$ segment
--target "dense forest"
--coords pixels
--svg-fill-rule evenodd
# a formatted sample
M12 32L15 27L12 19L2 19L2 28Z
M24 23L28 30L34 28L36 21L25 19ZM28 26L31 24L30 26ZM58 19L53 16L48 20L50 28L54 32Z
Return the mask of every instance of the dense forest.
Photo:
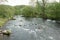
M42 5L38 2L37 1L36 6L32 7L34 6L31 6L27 5L29 6L25 5L20 5L14 6L4 5L0 5L0 18L1 20L0 19L1 23L5 23L1 21L3 20L4 19L5 19L4 22L6 19L10 19L15 15L22 15L26 17L40 17L46 19L59 20L60 20L60 3L56 2L52 3L46 3L48 4L42 3ZM43 4L44 4L44 5L43 6ZM0 23L0 25L1 25L1 24Z

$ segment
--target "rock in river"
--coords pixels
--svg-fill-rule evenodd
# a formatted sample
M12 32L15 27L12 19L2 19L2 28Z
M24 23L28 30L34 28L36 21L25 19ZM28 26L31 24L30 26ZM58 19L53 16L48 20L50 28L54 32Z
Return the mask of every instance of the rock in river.
M5 35L10 36L11 32L11 30L2 30L4 31L0 30L0 34L1 34Z

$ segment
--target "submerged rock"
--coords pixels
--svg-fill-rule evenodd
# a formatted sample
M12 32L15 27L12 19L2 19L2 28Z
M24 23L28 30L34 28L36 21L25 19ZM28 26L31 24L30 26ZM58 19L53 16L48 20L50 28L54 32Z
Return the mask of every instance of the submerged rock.
M23 25L18 25L21 26Z
M41 29L39 26L38 29Z
M36 23L35 25L37 25Z

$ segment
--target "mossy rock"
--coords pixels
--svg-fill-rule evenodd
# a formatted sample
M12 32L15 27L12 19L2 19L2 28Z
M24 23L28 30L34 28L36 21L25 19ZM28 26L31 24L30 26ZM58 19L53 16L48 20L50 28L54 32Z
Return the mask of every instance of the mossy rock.
M11 30L5 30L1 32L3 33L1 34L9 36L11 34Z

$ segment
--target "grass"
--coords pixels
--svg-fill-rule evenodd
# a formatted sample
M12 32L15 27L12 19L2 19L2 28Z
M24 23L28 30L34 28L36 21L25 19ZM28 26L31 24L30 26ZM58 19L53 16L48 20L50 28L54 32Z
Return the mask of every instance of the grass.
M0 18L0 27L1 27L5 24L8 19L6 18Z

